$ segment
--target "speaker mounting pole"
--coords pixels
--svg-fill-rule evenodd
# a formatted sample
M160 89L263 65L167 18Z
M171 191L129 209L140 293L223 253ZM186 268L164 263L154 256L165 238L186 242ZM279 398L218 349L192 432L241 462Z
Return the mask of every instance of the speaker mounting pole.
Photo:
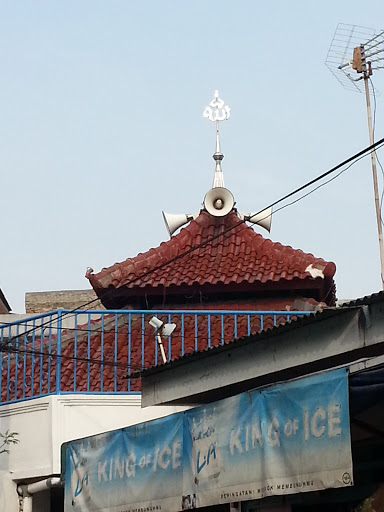
M225 188L221 162L224 157L221 151L220 145L219 126L220 121L228 120L230 116L230 109L219 96L217 89L214 94L214 98L206 108L203 113L203 117L207 118L216 124L216 148L213 157L216 163L213 184L212 188L220 187Z

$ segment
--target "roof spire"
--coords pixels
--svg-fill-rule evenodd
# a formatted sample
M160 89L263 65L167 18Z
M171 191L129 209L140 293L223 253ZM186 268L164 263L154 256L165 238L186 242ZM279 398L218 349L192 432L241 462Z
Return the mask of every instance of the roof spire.
M224 187L224 180L221 166L221 162L225 156L221 152L220 146L219 127L219 122L229 119L230 115L230 109L219 96L218 90L216 90L214 94L214 98L206 108L203 113L203 117L207 118L216 123L216 149L213 157L216 163L213 184L212 188L220 187Z

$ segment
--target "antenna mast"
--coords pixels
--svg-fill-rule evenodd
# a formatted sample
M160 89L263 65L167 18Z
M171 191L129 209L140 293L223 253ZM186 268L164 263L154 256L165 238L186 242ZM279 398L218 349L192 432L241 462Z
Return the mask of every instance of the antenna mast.
M354 90L358 92L365 92L370 145L374 145L374 133L372 119L369 84L374 69L383 69L384 53L384 30L376 34L373 29L351 25L339 24L337 28L327 56L326 64L334 75L345 88ZM376 151L372 148L371 159L376 216L380 255L382 288L384 289L384 253L381 212L378 188L376 157ZM358 74L353 76L349 71L351 68ZM360 87L363 79L364 88ZM349 55L353 59L346 60ZM361 43L365 38L365 42Z

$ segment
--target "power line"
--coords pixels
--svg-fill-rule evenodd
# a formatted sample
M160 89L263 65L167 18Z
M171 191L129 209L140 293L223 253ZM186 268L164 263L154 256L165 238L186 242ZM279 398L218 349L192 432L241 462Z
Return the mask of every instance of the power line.
M255 214L255 216L261 213L265 210L273 207L312 185L326 177L351 162L353 163L374 149L384 144L384 137L378 141L350 157L319 176L301 186L272 203ZM204 247L218 238L225 235L247 221L244 219L225 229L219 233L196 245L176 256L145 272L139 276L133 278L125 283L121 287L130 285L167 266L197 250ZM61 319L65 316L72 315L78 311L100 300L98 297L62 314ZM23 334L28 334L43 326L49 325L55 320L51 319ZM105 298L116 290L112 289L104 294L103 298ZM8 343L12 342L17 336L10 339ZM305 194L302 198L306 197L309 194ZM299 199L291 204L300 200Z
M124 310L114 313L110 313L106 309L104 315L95 313L101 317L92 320L93 324L81 323L75 327L65 326L44 326L45 324L34 325L28 330L29 325L35 321L27 319L18 323L8 323L0 322L0 328L10 329L13 327L25 328L26 330L10 337L8 343L13 339L17 339L23 337L27 337L24 343L39 343L42 339L46 339L51 336L55 336L55 331L69 331L78 332L80 336L97 333L109 333L116 328L116 324L116 320L121 323L117 327L121 329L120 334L129 335L135 334L144 335L154 335L153 328L129 330L122 331L128 326L132 324L136 321L143 321L142 316L146 317L154 315L153 311L160 317L170 317L170 320L175 320L179 317L193 317L197 315L202 315L201 311L207 316L216 317L222 315L212 310L202 310L197 312L193 309L191 312L187 309L180 313L176 310L149 310L135 314L135 310ZM238 312L228 310L230 314L224 315L230 320L237 316L237 320L242 317L251 317L256 320L262 316L272 316L277 313L281 316L293 316L300 311L289 311L266 313L262 311L249 310ZM33 340L29 335L41 328L43 333L37 334ZM104 328L94 328L95 322L99 323L104 320ZM129 314L140 316L140 318L128 320L125 319ZM89 315L94 312L91 310L88 312L79 311L77 315ZM170 338L183 336L178 334L172 333ZM50 329L54 332L43 332ZM58 319L51 319L52 323ZM118 329L115 333L119 333ZM195 320L193 322L195 326Z
M109 334L114 328L113 324L103 329L93 329L89 332L87 329L62 327L52 327L53 330L58 331L69 331L78 332L80 337L87 336L88 333L95 334ZM143 330L128 331L122 332L116 331L116 335L124 335L124 336L136 334L140 336L151 336L156 337L153 328L149 327L147 331ZM240 314L235 314L238 322L240 317L253 316L253 318L257 320L260 315L271 317L275 314L272 313L263 315L263 313L253 313L251 309L249 314L242 313ZM48 340L50 336L48 333L47 335L39 336L37 340L29 339L24 340L20 343L28 344L33 343L38 344L43 340ZM287 312L283 311L278 316L296 316L300 312L293 311ZM182 333L178 334L173 332L170 338L180 338L184 336ZM14 337L17 338L28 336L24 333L20 333ZM213 312L210 316L220 316L220 314ZM175 314L174 317L179 315ZM189 315L193 316L194 314Z
M275 210L274 214L300 201L313 193L336 179L349 169L356 163L367 156L368 155L362 155L348 166L344 169L343 169L337 174L325 182L319 185L307 193L301 196L297 199ZM379 149L384 146L384 143L377 147L377 149Z
M2 352L14 354L23 354L37 356L45 356L54 359L61 359L79 362L83 362L89 364L96 364L100 366L105 366L120 367L124 369L131 368L136 370L144 368L141 366L134 366L127 363L121 363L117 361L112 361L95 359L78 356L68 356L64 354L58 354L32 349L21 349L23 348L8 346L10 347L2 347L0 351Z
M115 361L111 361L107 359L96 359L79 356L70 356L63 354L52 353L40 350L23 348L10 346L0 348L0 352L4 353L8 353L11 355L15 355L22 354L42 357L46 356L47 358L73 361L102 366L108 366L134 370L141 370L146 367L142 365L136 365ZM220 338L199 337L199 341L210 342L212 347L222 345L224 341ZM195 350L195 347L186 347L184 352L191 350ZM257 332L251 332L250 335L257 334ZM193 335L190 339L194 339ZM34 362L34 366L38 365ZM141 358L142 354L138 357Z

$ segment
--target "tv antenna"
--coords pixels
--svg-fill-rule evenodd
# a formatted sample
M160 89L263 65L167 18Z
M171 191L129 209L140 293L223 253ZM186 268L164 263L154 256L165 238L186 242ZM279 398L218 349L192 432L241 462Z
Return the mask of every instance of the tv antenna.
M373 93L375 93L371 79L374 70L384 69L384 30L377 32L373 29L355 25L339 24L336 29L326 60L326 65L342 85L347 89L365 93L370 145L374 145L374 131L372 121L370 94L370 84ZM376 151L372 148L371 155L374 195L380 254L382 288L384 289L384 255L381 210L378 189L376 158Z

